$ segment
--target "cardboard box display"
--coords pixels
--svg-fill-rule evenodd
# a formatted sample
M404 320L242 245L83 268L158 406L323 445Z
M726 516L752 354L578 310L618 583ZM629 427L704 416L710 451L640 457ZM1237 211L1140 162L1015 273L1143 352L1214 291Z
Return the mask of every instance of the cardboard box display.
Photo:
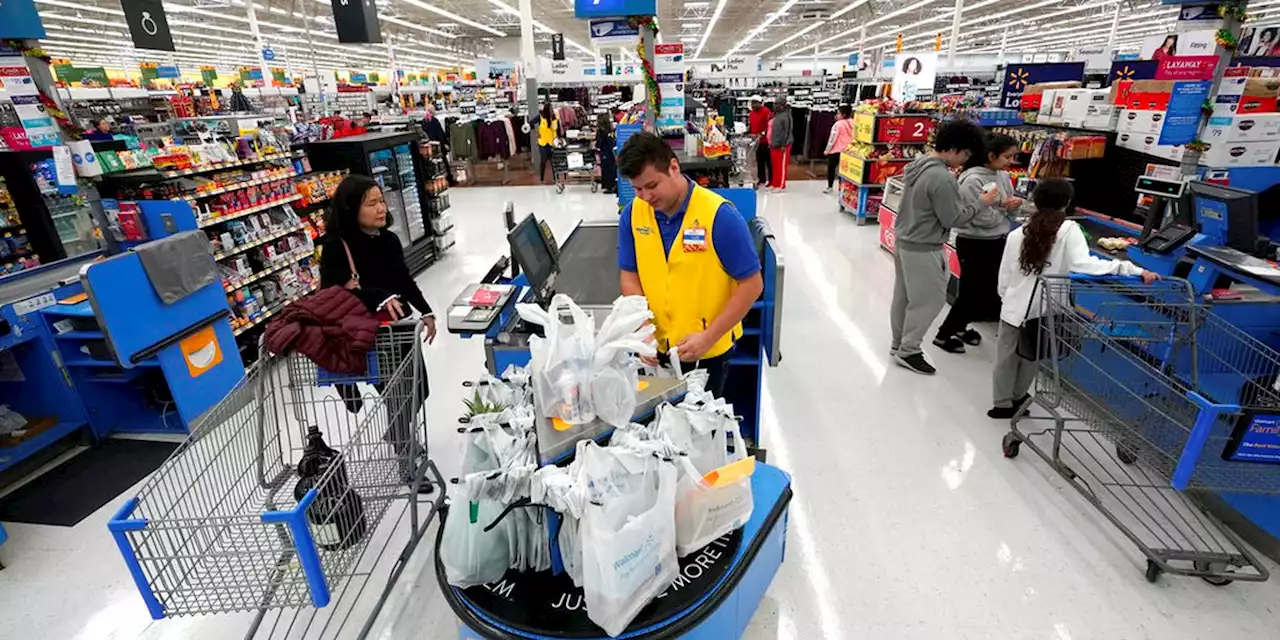
M1102 105L1091 105L1088 110L1085 117L1081 123L1081 128L1105 131L1115 131L1120 113L1120 109L1110 104L1104 104Z
M1229 116L1214 116L1210 118L1202 134L1202 140L1211 144L1222 142L1226 143L1280 140L1280 114L1270 113L1248 114Z
M1222 143L1213 144L1201 157L1200 162L1201 166L1216 167L1247 166L1268 166L1276 164L1277 157L1280 153L1280 140L1274 141Z
M1109 103L1121 107L1127 107L1134 80L1120 80L1112 84L1109 93Z
M1117 123L1117 131L1125 133L1148 134L1159 134L1163 128L1166 112L1162 111L1126 109L1122 111Z
M1272 78L1255 78L1251 77L1246 80L1242 89L1239 95L1247 97L1254 97L1275 98L1280 95L1280 79Z

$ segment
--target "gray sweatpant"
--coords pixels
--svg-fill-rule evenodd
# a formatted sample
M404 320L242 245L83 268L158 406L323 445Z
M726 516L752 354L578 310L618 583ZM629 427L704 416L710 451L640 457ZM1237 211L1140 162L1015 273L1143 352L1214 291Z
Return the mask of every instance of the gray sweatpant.
M895 268L895 283L891 311L892 350L899 356L904 357L922 352L921 344L931 325L945 305L946 289L948 278L943 249L916 251L904 249L900 244L894 256Z
M1028 393L1035 379L1038 363L1021 358L1017 353L1020 336L1020 328L1001 321L998 330L996 363L993 372L993 399L995 407L1008 408L1013 407L1015 401Z

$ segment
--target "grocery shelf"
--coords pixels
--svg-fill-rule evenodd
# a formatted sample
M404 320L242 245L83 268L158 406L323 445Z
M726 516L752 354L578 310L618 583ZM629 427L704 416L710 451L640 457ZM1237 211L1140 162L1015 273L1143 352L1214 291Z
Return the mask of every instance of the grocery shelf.
M162 170L152 167L123 172L107 173L104 177L124 180L135 179L169 179L257 164L278 160L293 159L304 157L306 153L300 152L291 152L265 155L252 159L248 159L232 162L216 163L206 166L182 170Z
M295 224L285 229L274 232L267 236L242 245L239 245L227 251L219 252L214 255L215 260L219 260L236 255L250 249L280 238L300 230L304 228L302 224Z
M837 175L838 179L860 188L877 189L877 188L881 189L885 186L883 183L865 184L856 182L842 175Z
M297 177L299 174L294 171L284 175L258 179L234 184L210 190L182 196L182 199L192 202L204 198L222 194L274 182L286 180Z
M238 336L263 322L273 316L289 304L298 300L315 291L318 287L318 283L314 283L299 293L288 297L282 302L271 309L265 312L247 324L234 330L234 336Z
M276 273L289 266L313 255L315 247L308 247L289 253L284 257L272 262L265 268L245 278L229 283L224 283L224 290L230 292L259 280L269 275Z
M301 199L302 195L296 193L290 196L228 214L223 215L203 220L198 220L198 227L203 229L213 225L261 212L278 206L296 201Z

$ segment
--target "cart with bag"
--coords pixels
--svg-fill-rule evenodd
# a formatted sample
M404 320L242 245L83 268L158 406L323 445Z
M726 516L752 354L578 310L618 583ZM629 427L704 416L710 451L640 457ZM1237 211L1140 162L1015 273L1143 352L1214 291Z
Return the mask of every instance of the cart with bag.
M557 193L563 193L568 183L573 182L590 184L591 193L596 193L600 188L600 182L597 169L596 152L589 144L569 144L563 147L557 146L552 149L552 162L553 178L556 185Z

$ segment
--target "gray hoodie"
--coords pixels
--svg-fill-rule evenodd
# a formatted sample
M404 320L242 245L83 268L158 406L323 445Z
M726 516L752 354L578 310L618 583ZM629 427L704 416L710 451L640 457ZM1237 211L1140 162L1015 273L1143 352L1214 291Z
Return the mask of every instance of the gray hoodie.
M780 105L779 111L774 114L772 121L772 126L770 146L773 148L780 148L792 145L794 141L793 132L793 122L791 112L784 105Z
M975 207L979 213L967 224L956 227L958 236L973 238L998 238L1008 234L1011 227L1009 216L1015 214L1000 206L1003 201L1014 195L1011 179L1006 172L993 170L985 166L979 166L964 170L958 181L959 190L963 204ZM985 185L992 183L996 185L1000 194L997 204L989 206L980 201Z
M928 155L918 158L908 165L904 172L904 191L899 212L895 222L896 246L900 249L915 251L929 251L940 250L948 237L950 229L968 225L978 213L977 207L962 202L957 182L942 159Z

